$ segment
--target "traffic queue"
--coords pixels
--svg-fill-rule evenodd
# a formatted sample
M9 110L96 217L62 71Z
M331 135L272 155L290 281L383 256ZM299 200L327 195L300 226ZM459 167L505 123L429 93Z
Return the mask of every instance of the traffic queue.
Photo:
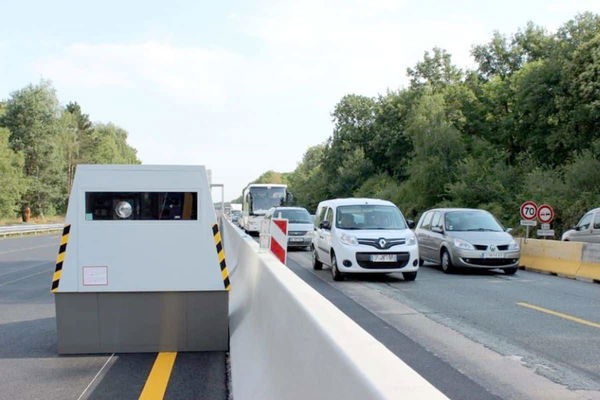
M273 220L286 220L286 230L285 247L291 249L302 249L311 253L313 269L318 270L328 267L334 280L342 280L346 274L377 274L400 273L406 281L415 280L420 266L427 262L440 265L444 273L451 273L463 268L486 269L498 269L509 275L517 273L520 257L520 244L511 235L512 228L505 228L494 215L485 210L461 208L437 208L423 212L418 223L406 218L396 205L386 200L362 198L331 199L319 203L315 216L311 216L305 208L284 206L272 207L262 215L267 232Z

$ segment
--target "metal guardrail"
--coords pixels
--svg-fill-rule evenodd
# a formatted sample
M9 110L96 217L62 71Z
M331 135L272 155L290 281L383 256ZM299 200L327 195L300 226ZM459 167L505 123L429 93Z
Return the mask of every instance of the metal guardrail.
M59 231L63 228L64 224L34 224L28 225L25 224L21 225L0 226L0 238L9 236L29 234L48 233L48 232Z

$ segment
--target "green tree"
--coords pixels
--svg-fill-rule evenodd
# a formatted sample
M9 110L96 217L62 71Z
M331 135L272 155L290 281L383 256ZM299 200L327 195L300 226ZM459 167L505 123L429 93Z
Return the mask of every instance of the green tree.
M127 143L128 132L123 129L111 123L106 124L100 123L94 125L91 140L92 145L84 151L82 151L81 157L85 162L93 164L140 164L136 150Z
M412 89L419 89L428 86L434 90L437 90L456 83L460 81L463 75L461 70L452 64L451 56L445 49L434 47L431 54L426 50L424 54L423 60L417 63L415 67L407 69L407 75L409 76Z
M327 184L323 170L323 159L325 151L325 145L317 145L309 148L305 153L302 160L294 171L288 175L289 191L294 195L297 205L304 207L314 212L319 202L328 197L327 188Z
M0 120L0 125L9 129L11 133L9 141L13 150L24 153L24 173L30 183L24 196L24 202L29 205L35 215L42 215L48 212L54 212L57 205L63 201L64 189L61 173L63 169L63 162L57 148L57 141L60 131L60 120L61 110L54 90L49 82L43 81L37 85L30 85L13 93L6 103L6 110L4 115Z
M456 180L457 170L456 165L466 156L465 147L460 132L448 121L445 109L445 104L443 96L439 94L428 94L423 96L415 106L408 121L407 132L412 140L414 148L411 161L408 166L408 179L403 183L401 196L397 201L413 216L420 211L431 207L447 199L446 186Z
M23 172L24 159L23 154L13 151L9 144L9 140L10 132L5 128L0 128L0 217L13 217L17 214L21 207L20 203L22 195L26 188Z

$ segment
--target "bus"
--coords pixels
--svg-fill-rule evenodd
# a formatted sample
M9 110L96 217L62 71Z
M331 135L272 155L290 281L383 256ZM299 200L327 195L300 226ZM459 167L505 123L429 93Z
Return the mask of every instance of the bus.
M259 233L261 222L266 212L271 208L285 205L291 200L292 196L287 190L287 185L283 184L250 184L243 190L242 197L242 217L240 225L247 233Z

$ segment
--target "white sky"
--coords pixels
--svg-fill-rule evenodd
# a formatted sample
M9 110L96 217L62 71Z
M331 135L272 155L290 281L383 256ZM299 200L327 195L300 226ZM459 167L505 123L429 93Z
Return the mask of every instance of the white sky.
M64 0L52 2L23 1L3 7L6 15L14 15L0 26L0 97L6 98L12 91L43 78L53 81L61 102L77 101L93 120L116 123L130 132L130 140L144 163L167 164L204 164L213 170L213 181L225 184L227 200L238 196L245 184L267 170L292 171L308 147L325 141L332 132L331 113L336 102L347 93L374 95L406 85L405 71L435 45L447 49L459 67L471 67L470 46L488 41L494 29L510 35L529 20L553 30L581 11L600 12L599 0L506 0L501 2L401 0L295 1L211 2L177 0L170 2L123 2L112 0L88 6L80 2Z

